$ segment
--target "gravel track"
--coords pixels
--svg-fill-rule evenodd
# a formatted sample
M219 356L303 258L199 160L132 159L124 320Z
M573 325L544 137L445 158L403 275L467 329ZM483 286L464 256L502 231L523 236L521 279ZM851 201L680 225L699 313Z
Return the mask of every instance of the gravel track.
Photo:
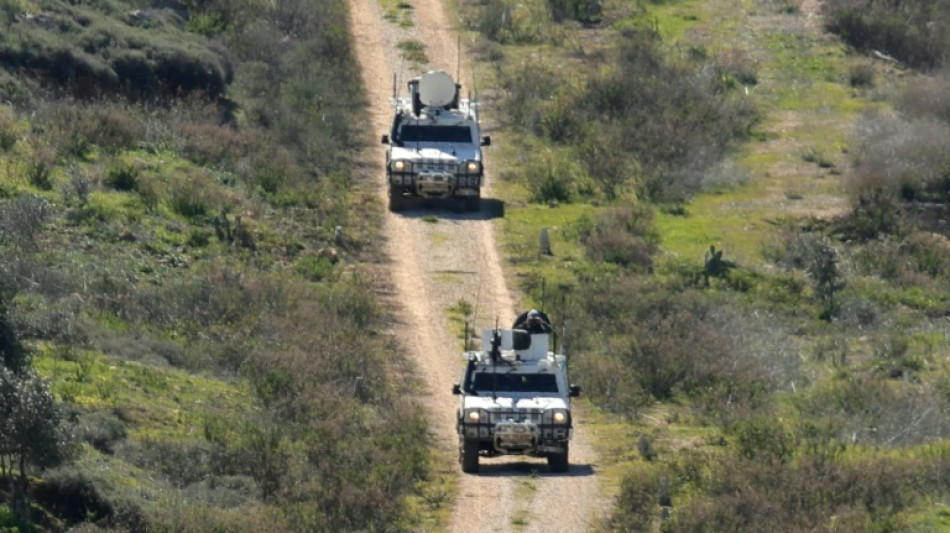
M461 214L429 208L384 215L384 232L399 322L396 333L423 379L434 444L441 452L438 456L451 458L451 464L438 465L439 470L457 472L458 492L446 530L454 532L493 531L551 532L588 531L609 509L598 484L596 456L586 437L583 413L575 413L575 437L571 444L571 466L567 474L551 475L544 459L509 457L483 460L480 475L462 475L456 461L458 446L455 424L457 398L451 395L451 384L459 379L463 367L459 332L450 330L446 311L463 298L475 307L475 328L489 328L497 321L508 326L516 315L515 298L508 289L496 246L493 225L486 212ZM468 64L458 65L458 34L439 0L413 0L414 28L403 29L385 20L378 0L351 0L350 5L350 26L369 99L375 140L389 131L393 77L396 73L400 94L405 94L405 81L421 73L401 58L395 45L409 39L424 42L429 63L425 69L444 69L455 77L460 70L464 93L471 78ZM367 156L367 167L378 187L380 202L387 204L382 145ZM490 198L491 148L487 155L488 187L483 189L483 197ZM436 215L438 223L424 221L423 215Z

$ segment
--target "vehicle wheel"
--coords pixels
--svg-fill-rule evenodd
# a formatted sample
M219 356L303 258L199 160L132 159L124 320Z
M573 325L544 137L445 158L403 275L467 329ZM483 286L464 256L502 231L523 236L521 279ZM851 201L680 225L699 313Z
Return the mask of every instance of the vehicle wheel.
M552 472L561 473L568 471L569 463L568 457L569 453L568 447L568 443L565 442L563 446L565 450L561 453L551 454L547 457L549 466Z
M393 193L391 192L389 196L389 210L392 212L396 212L405 209L408 203L404 196L400 193Z
M477 441L464 440L461 446L460 455L460 460L462 467L462 471L465 473L478 473L479 469L479 447Z

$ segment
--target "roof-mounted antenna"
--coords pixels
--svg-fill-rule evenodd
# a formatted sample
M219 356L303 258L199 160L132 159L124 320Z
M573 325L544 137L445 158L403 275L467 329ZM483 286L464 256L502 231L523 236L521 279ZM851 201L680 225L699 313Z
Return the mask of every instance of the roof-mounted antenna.
M466 319L464 323L464 338L463 351L468 352L469 350L469 321Z
M498 326L498 317L496 316L495 328L493 332L491 342L490 355L492 362L492 399L497 400L497 362L501 355L500 349L501 341L501 335Z
M397 75L394 71L393 76L393 99L397 98Z
M460 81L461 79L460 71L461 57L461 32L457 36L457 74L455 79Z
M546 278L542 278L541 296L540 309L543 313L545 309L546 286Z

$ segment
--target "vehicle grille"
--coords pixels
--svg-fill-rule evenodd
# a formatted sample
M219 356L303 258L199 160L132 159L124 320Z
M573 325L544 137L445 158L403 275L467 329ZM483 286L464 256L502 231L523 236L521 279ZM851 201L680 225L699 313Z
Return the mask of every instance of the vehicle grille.
M542 409L512 409L510 410L493 410L489 411L489 423L493 424L506 421L521 422L531 422L537 424L542 422Z
M433 173L456 173L458 168L458 163L444 160L423 160L415 163L414 168L415 172L424 173L428 172Z

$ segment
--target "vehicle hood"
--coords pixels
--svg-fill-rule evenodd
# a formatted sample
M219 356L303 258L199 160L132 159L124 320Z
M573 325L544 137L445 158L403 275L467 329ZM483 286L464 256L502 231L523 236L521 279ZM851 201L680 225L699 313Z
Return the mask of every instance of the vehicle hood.
M419 143L413 146L394 146L391 150L391 159L396 160L420 160L454 162L460 160L474 160L479 161L482 153L478 147L467 144L437 143L429 144Z
M464 408L499 409L507 410L512 409L546 409L559 408L564 409L568 408L566 399L560 397L554 396L511 395L505 396L499 396L494 399L489 395L483 396L466 396Z

